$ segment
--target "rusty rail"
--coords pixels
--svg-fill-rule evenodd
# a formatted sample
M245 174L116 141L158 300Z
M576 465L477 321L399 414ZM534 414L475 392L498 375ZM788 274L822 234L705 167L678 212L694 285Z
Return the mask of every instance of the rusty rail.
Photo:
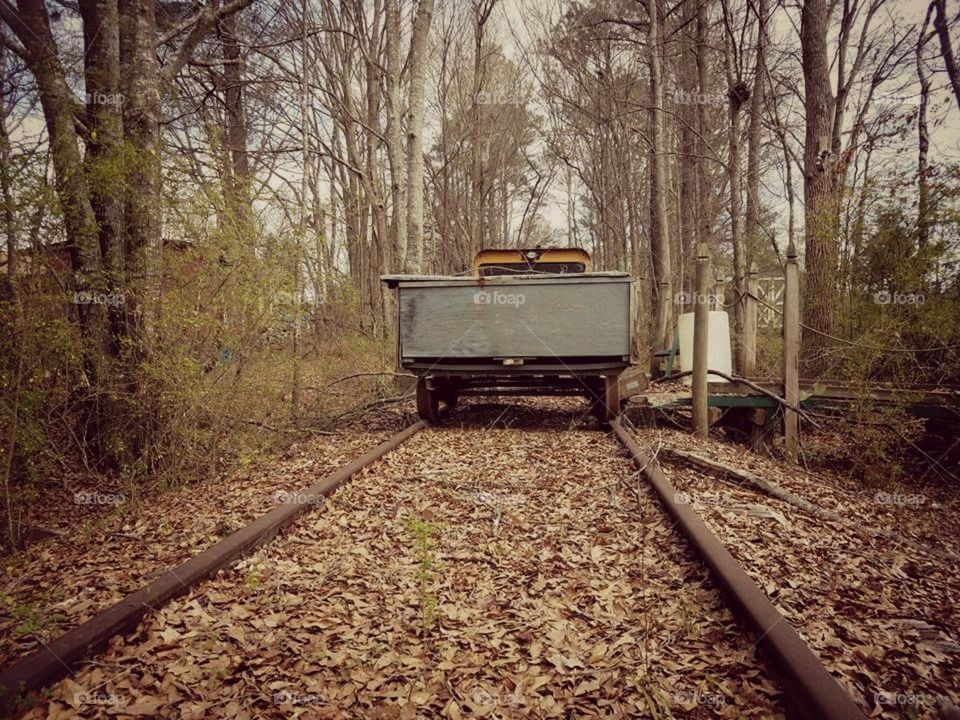
M294 496L293 501L286 502L182 564L163 573L159 578L0 672L0 710L11 713L26 694L35 692L61 679L70 672L71 667L105 644L113 636L134 629L143 616L193 587L246 552L270 541L283 529L316 504L318 499L331 493L360 470L383 456L427 425L420 420Z
M650 481L666 509L733 601L739 611L759 637L758 641L765 649L782 675L784 691L799 712L799 717L826 720L866 720L866 716L805 643L790 623L779 612L765 594L740 566L688 503L678 502L675 489L669 480L616 419L610 423L612 430Z

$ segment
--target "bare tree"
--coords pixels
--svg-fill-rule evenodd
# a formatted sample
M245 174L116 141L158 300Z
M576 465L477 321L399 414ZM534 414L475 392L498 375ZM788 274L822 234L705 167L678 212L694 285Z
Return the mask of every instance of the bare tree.
M959 107L960 107L960 72L954 52L950 35L951 22L947 16L946 0L933 0L929 7L935 9L934 27L939 40L942 59L945 64L952 91Z
M407 235L410 246L409 268L416 273L422 271L424 254L423 223L424 210L423 205L424 170L422 134L426 75L426 44L433 13L434 0L420 0L413 27L410 52L410 97L408 118L407 179Z
M661 52L662 25L657 0L647 0L648 22L647 46L650 80L651 187L650 192L651 244L653 251L656 286L656 318L654 342L659 349L671 345L671 329L673 294L671 248L667 222L663 113L663 98Z

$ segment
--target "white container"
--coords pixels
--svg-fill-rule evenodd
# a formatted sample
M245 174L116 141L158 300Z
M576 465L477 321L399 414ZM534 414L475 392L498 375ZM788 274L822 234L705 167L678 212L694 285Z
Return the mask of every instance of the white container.
M708 368L732 375L732 361L728 312L723 311L709 311L708 361ZM693 371L694 312L682 314L678 317L680 372ZM724 378L708 373L708 382L727 382ZM692 376L687 376L682 379L683 384L692 385Z

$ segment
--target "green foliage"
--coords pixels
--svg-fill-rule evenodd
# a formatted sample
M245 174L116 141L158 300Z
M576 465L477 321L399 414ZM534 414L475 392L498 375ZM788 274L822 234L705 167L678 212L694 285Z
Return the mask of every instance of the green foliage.
M254 223L215 220L230 217L220 187L168 183L170 225L183 240L163 244L162 277L149 335L123 335L115 353L105 351L95 336L83 342L72 292L59 283L70 276L66 255L23 257L18 306L8 288L0 296L0 462L14 446L8 494L14 520L48 494L63 494L63 474L110 475L130 488L151 487L172 488L256 460L381 392L392 392L379 381L351 383L328 393L330 382L344 374L392 369L394 346L388 338L363 330L368 311L349 278L329 272L322 288L308 282L298 304L293 271L297 248L292 235L266 233ZM299 423L290 412L293 369L292 330L301 326L302 403ZM104 158L87 168L97 187L113 185L127 160ZM52 190L35 177L31 196L18 186L18 200L27 209L49 202ZM44 238L61 238L59 210L52 202L39 231ZM91 536L99 525L90 521ZM124 296L124 305L138 299Z
M442 531L440 527L420 518L407 518L406 527L413 540L413 553L417 563L417 577L422 629L425 635L432 629L435 621L438 601L433 589L436 578L435 572L438 568L437 560L434 551L436 547L435 537Z
M63 612L51 607L54 600L50 593L45 593L28 603L20 603L6 595L0 595L0 608L17 623L13 631L14 635L31 638L43 642L48 640L55 635L66 621L66 617Z
M263 572L262 567L259 561L255 561L248 569L245 575L245 582L248 592L255 592L261 585L263 577Z
M946 348L960 344L960 266L955 257L957 219L947 196L942 192L934 197L940 204L934 207L930 238L924 246L919 242L915 214L903 199L895 196L879 204L870 215L861 243L852 259L847 303L841 312L845 336L859 339L842 353L841 376L853 379L922 382L960 382L960 353Z

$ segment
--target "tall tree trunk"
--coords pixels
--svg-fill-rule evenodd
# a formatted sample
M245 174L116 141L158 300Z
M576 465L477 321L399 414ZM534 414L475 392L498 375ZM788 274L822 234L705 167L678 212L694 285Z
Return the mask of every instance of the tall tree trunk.
M46 8L42 0L19 0L21 23L13 23L12 27L27 50L26 62L37 83L48 134L58 196L60 200L76 290L80 293L104 291L105 287L96 219L85 179L76 125L73 96L67 84L65 72L58 59ZM86 338L97 334L101 313L97 304L80 304L77 309L83 334Z
M932 4L936 9L936 14L934 20L934 27L939 39L942 57L946 66L948 76L958 107L960 107L960 72L954 52L950 35L949 19L947 15L946 0L933 0Z
M706 168L707 149L705 139L708 132L708 123L706 117L707 103L697 101L695 105L697 124L697 140L696 144L697 196L696 201L698 217L697 244L704 242L710 244L712 240L712 212L708 212L709 187ZM700 99L707 98L710 91L708 73L708 59L707 54L709 49L708 36L709 27L707 13L709 0L700 0L696 5L696 57L697 85Z
M76 128L74 97L66 82L66 73L58 58L47 11L42 0L20 0L18 17L11 18L7 9L0 10L26 49L26 63L36 81L46 124L55 177L55 185L62 210L75 292L74 299L82 342L82 367L85 377L80 388L92 388L92 393L82 389L77 399L83 409L78 428L82 437L90 438L93 455L98 462L108 456L110 450L101 434L105 410L98 402L102 379L107 376L102 365L111 352L104 304L91 302L90 294L110 292L103 266L96 216L94 212Z
M294 253L292 273L294 284L294 318L291 349L293 364L291 391L291 416L295 423L300 420L302 378L300 340L301 332L302 296L302 266L304 259L304 242L307 229L307 196L309 187L310 139L308 65L308 9L307 0L302 0L301 7L300 101L301 125L301 162L300 213L298 230Z
M125 137L131 156L127 166L127 192L125 208L125 254L129 292L125 304L127 315L127 335L134 343L137 353L142 356L150 351L159 286L162 200L160 166L160 101L156 47L156 21L154 0L119 0L120 34L121 86L124 98L123 117Z
M730 236L733 260L733 280L735 296L734 315L734 337L736 364L737 370L742 370L743 300L745 265L743 245L741 142L740 122L741 110L749 95L749 88L740 78L734 64L732 43L736 41L728 33L724 33L724 57L728 88L729 113L728 120L728 142L727 169L729 194Z
M918 209L917 226L918 248L921 252L927 247L929 236L930 210L928 153L929 149L928 114L928 106L931 83L923 56L930 13L929 9L918 38L915 55L918 78L920 86L920 102L917 121L918 137Z
M483 52L485 29L497 0L481 0L473 3L473 46L473 66L471 96L471 116L467 132L470 154L467 199L468 203L466 229L469 240L464 260L483 247L485 239L485 224L482 220L485 194L485 181L481 157L483 140L482 127L482 119L487 113L480 107L483 88L485 66Z
M762 115L765 98L766 75L767 29L768 0L757 0L756 9L758 20L758 29L753 87L749 115L748 142L745 244L745 266L749 267L751 263L756 261L760 243L760 208L759 204L760 158L760 151L763 144L762 131Z
M686 265L686 258L691 257L700 240L701 223L698 187L699 155L699 116L702 110L702 104L693 100L698 100L697 54L695 30L697 3L685 3L681 19L685 43L678 56L678 65L676 72L681 89L681 102L675 103L680 124L678 161L679 171L678 214L677 253L680 257L681 272L678 277L681 288L685 286L685 280L690 278Z
M16 17L3 16L25 47L27 65L36 80L48 135L55 176L55 185L62 210L76 298L80 300L76 306L81 334L84 339L84 369L91 385L96 385L98 374L97 368L107 339L104 305L82 301L92 293L107 292L96 220L83 168L79 137L76 131L74 98L67 84L65 70L59 62L46 8L42 0L20 0L18 6L20 11Z
M248 138L244 97L244 65L238 37L238 12L227 16L220 21L220 27L224 55L223 76L226 128L225 134L231 171L226 179L226 201L231 224L243 236L249 236L252 232L253 217L251 191L251 175L249 165Z
M668 235L666 197L666 180L664 147L662 68L660 53L662 26L656 0L647 0L649 19L648 46L648 59L650 76L651 124L651 157L652 175L650 204L651 214L651 245L657 247L654 258L656 287L656 319L654 339L654 351L666 347L672 343L671 331L673 294L672 289L672 269L670 239ZM656 364L651 353L651 364Z
M3 222L6 248L7 274L11 292L16 302L19 250L17 240L17 228L15 208L15 202L12 190L11 167L11 144L6 124L7 118L4 105L0 102L0 193L2 193L3 213ZM0 43L0 79L6 78L6 49Z
M802 362L806 376L816 376L827 368L825 351L831 345L828 336L834 331L835 313L839 299L837 281L838 246L835 234L839 209L835 189L834 161L831 148L833 131L834 100L830 83L827 44L830 17L828 0L805 0L801 15L801 47L805 94L806 127L804 153L805 243L806 282L803 310L803 322L808 328L802 335Z
M388 113L386 137L390 170L392 213L390 227L390 241L397 266L386 269L390 272L397 270L404 271L407 263L407 234L405 166L403 160L400 43L400 13L399 0L386 0L387 62L387 105Z
M110 292L120 295L124 287L122 241L124 228L123 207L124 188L123 157L122 97L120 91L119 42L119 21L117 0L81 0L79 7L83 21L86 100L86 123L90 132L86 142L85 168L89 183L91 202L97 221L100 248L107 286ZM111 338L109 346L113 354L118 354L123 333L123 308L118 302L107 304Z
M410 58L410 92L408 124L407 177L407 214L409 253L408 269L413 272L423 272L424 244L423 231L424 215L423 200L424 178L423 143L422 137L426 72L426 45L433 12L434 0L420 0L412 32Z

